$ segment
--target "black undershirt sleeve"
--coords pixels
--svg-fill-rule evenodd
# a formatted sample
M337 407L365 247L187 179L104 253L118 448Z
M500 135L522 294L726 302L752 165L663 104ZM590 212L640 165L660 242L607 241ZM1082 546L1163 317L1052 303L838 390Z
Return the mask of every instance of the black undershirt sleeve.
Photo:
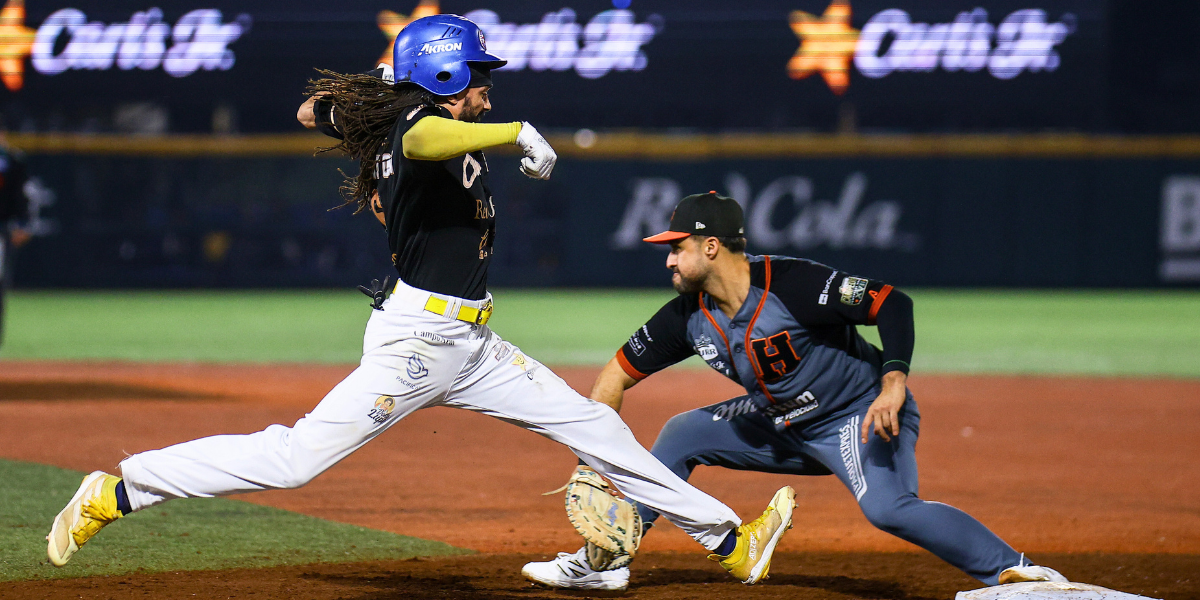
M898 371L908 374L910 370L910 364L914 348L915 332L913 313L913 303L910 297L897 289L893 288L877 312L876 324L882 345L882 373Z
M326 135L340 140L345 138L343 133L338 125L337 126L333 100L327 97L322 97L317 99L313 106L313 111L317 130Z

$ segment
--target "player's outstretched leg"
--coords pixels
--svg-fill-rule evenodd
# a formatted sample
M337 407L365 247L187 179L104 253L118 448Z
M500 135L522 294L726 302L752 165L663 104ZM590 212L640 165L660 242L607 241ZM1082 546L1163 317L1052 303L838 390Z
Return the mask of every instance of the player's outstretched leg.
M105 525L123 515L175 498L223 496L259 490L301 487L412 412L438 401L469 357L484 344L473 326L434 315L404 313L402 304L392 303L382 311L374 311L367 327L362 363L311 411L292 426L274 425L253 434L212 436L130 456L120 463L123 480L99 472L91 474L54 522L47 546L51 562L60 567ZM424 332L431 339L457 340L454 345L430 342L413 331ZM401 318L408 325L401 329L394 324Z
M73 497L56 517L47 539L49 561L56 567L64 566L74 554L103 527L124 516L124 512L118 508L118 489L124 490L121 479L100 471L96 471L86 476Z
M792 507L789 493L777 494L763 517L743 526L734 511L679 478L639 444L629 429L612 408L581 396L547 368L497 337L479 362L453 385L444 404L493 416L546 436L567 446L631 500L651 507L722 559L722 565L745 583L754 583L766 576L776 542L790 526Z
M874 526L923 548L987 585L1025 581L1066 581L1053 569L1025 564L1024 557L977 520L959 509L942 503L926 501L918 497L918 482L915 452L920 417L914 402L910 398L900 415L901 434L889 443L872 433L866 446L860 440L862 420L867 404L863 403L862 410L831 421L814 434L811 447L816 448L825 464L835 473L855 496L865 516Z

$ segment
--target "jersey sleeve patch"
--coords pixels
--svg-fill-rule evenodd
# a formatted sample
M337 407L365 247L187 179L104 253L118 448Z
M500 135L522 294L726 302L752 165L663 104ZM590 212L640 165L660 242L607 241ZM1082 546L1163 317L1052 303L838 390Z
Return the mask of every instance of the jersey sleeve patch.
M863 300L869 281L863 278L847 276L842 281L839 287L840 301L844 304L850 306L858 306Z
M887 295L883 290L885 284L865 277L855 276L809 260L774 256L772 261L773 279L771 293L779 298L797 322L807 327L829 325L866 325L873 324L871 309L874 305L876 314Z
M647 348L640 338L641 328L628 339L628 346L635 356L642 356Z

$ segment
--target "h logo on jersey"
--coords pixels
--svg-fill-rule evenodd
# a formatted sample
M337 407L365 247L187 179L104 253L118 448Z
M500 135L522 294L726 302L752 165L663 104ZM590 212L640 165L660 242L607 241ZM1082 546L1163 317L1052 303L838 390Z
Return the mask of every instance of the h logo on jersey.
M756 359L762 371L763 380L768 382L777 380L794 370L800 363L801 359L796 353L791 344L790 334L786 331L769 337L752 340L750 344Z

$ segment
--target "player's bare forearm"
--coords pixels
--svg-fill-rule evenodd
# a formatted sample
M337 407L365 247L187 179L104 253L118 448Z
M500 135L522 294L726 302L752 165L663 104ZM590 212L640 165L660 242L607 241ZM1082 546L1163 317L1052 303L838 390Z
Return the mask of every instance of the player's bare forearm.
M623 392L636 384L638 380L632 379L623 369L615 358L604 367L594 384L590 395L591 399L605 404L619 412L623 402Z
M885 441L891 441L892 436L898 436L900 432L899 413L906 399L907 393L906 383L907 375L900 371L890 371L881 377L881 393L871 405L863 422L861 434L862 443L866 443L872 430Z

